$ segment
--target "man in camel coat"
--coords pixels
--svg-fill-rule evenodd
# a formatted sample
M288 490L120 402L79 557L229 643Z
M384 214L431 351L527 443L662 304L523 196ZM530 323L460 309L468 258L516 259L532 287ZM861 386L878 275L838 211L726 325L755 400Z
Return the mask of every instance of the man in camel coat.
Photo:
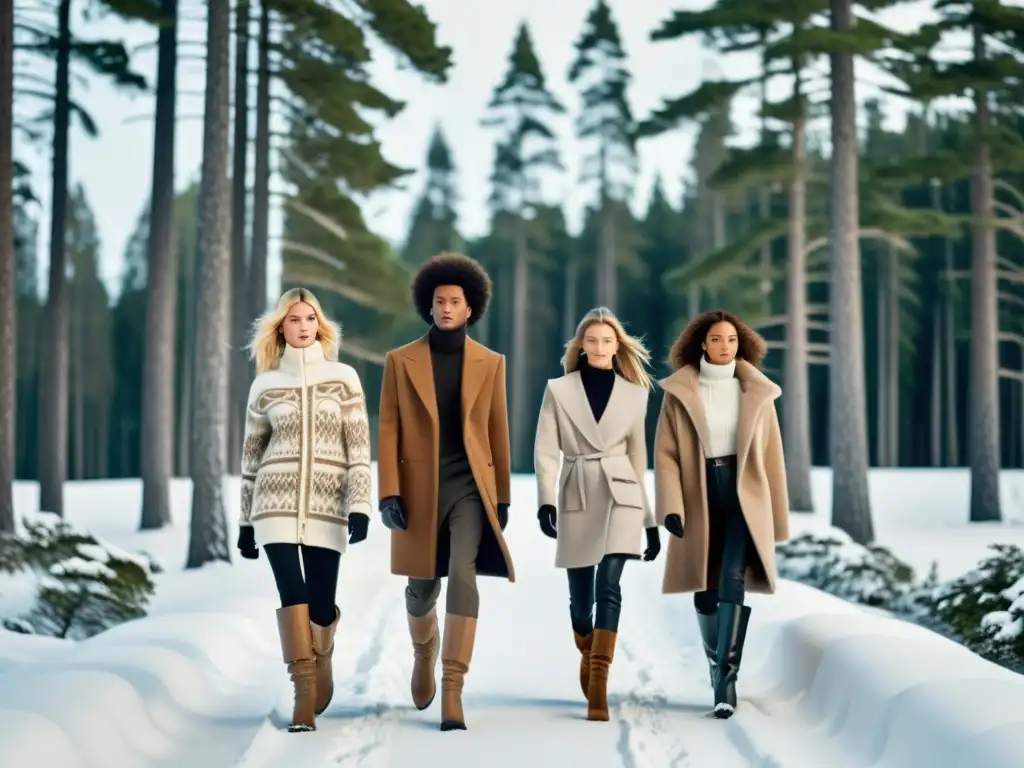
M413 281L413 297L418 313L431 327L426 335L387 354L379 410L378 461L380 509L383 522L392 532L391 572L408 578L406 605L415 658L410 691L416 708L428 708L436 693L435 668L438 651L438 621L435 607L442 577L449 578L441 655L443 672L441 730L465 730L461 693L473 651L479 605L477 574L514 579L513 563L502 533L507 523L510 498L510 455L504 357L467 337L467 326L482 319L491 295L490 279L481 265L464 255L442 253L425 262Z

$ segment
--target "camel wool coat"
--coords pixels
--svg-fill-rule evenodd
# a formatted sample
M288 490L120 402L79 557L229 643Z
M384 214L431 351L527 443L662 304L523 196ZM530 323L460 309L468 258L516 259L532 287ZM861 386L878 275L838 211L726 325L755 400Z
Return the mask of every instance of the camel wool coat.
M544 395L537 428L534 456L539 505L551 504L557 508L557 534L556 567L571 568L597 565L606 554L642 555L644 529L657 525L647 498L644 482L647 466L645 423L649 391L616 375L609 401L599 423L594 418L580 374L576 371L548 382Z
M683 593L718 587L718 553L708 552L711 527L707 498L705 446L709 445L709 431L698 384L698 370L687 364L659 383L665 391L655 436L655 502L658 525L663 525L667 515L680 514L684 522L684 537L670 536L663 582L663 593ZM774 403L782 390L752 365L737 359L736 376L741 383L740 412L737 436L737 486L739 501L756 551L749 554L745 578L746 587L750 592L774 593L777 579L774 544L789 538L789 503L780 427Z
M407 529L391 531L391 573L421 579L447 577L450 551L448 537L438 535L439 424L432 363L427 334L415 341L386 354L378 420L378 497L400 496L406 509ZM514 582L514 566L497 517L497 505L510 503L511 458L507 414L504 357L468 337L464 349L461 399L465 450L487 517L477 559L478 575L505 577Z

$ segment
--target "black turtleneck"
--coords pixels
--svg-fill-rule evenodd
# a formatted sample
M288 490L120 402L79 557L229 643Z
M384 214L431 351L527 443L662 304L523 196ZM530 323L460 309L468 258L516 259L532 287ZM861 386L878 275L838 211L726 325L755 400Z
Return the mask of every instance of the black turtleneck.
M579 369L582 381L595 421L599 422L605 410L610 398L616 375L614 369L601 369L590 366L587 362L585 357L580 357Z
M461 393L464 349L466 337L466 327L450 330L444 330L432 325L429 332L429 339L439 423L439 456L446 457L465 455L465 448L463 438Z

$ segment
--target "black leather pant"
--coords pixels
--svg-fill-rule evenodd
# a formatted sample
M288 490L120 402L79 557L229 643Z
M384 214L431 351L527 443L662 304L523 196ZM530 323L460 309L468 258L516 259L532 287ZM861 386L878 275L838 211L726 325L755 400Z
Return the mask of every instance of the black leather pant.
M707 495L709 518L709 546L716 548L720 558L720 570L717 588L711 588L694 594L694 602L698 611L705 614L714 613L720 602L743 605L745 597L744 577L749 549L752 545L737 493L737 469L735 456L707 460ZM709 557L717 553L711 552Z
M331 549L284 543L273 543L263 547L271 566L279 593L282 608L308 603L310 620L321 626L329 626L336 617L336 597L340 560L340 553Z
M621 595L620 580L625 562L630 557L622 554L610 554L605 556L598 565L567 569L570 598L570 615L574 631L583 636L589 635L594 628L617 632L622 599Z

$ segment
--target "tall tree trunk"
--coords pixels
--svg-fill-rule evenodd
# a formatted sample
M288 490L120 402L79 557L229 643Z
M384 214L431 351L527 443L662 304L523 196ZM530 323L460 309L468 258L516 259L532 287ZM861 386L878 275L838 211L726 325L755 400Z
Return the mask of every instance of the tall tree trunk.
M955 305L953 294L954 245L951 238L945 238L945 278L942 283L942 299L944 323L943 328L944 349L945 409L947 424L946 436L947 466L954 467L960 465L958 409L958 382L957 327L955 317Z
M889 333L889 304L887 300L888 282L885 276L885 271L888 267L888 261L879 258L877 263L876 320L875 354L877 368L875 402L875 465L881 467L889 466L887 431L887 412L889 400L887 390L890 380L888 373L889 359L887 348Z
M208 5L207 54L202 170L198 206L196 332L194 344L194 387L191 476L193 484L189 549L185 568L195 568L216 560L230 561L223 489L225 468L230 325L230 190L227 171L230 117L229 78L230 0L210 0Z
M235 28L235 100L232 187L232 222L231 245L232 272L231 289L233 297L232 306L232 321L231 392L229 406L229 435L228 468L231 473L238 474L240 467L247 393L250 381L248 360L245 352L246 334L250 310L243 289L247 282L246 226L247 220L248 97L249 33L250 8L248 0L237 0Z
M169 484L173 471L176 364L176 330L178 295L178 252L174 240L174 186L178 0L162 0L162 15L166 18L158 34L158 61L150 218L147 260L146 338L143 365L141 465L143 491L140 530L159 529L172 523Z
M530 380L528 373L527 360L529 356L529 343L528 338L530 330L528 320L529 296L529 257L525 214L521 212L517 217L515 239L513 292L513 317L512 330L513 338L510 370L511 374L510 437L514 468L523 466L526 448L528 441L526 429L529 420L528 409Z
M576 330L576 326L579 321L577 305L578 300L579 260L574 254L565 264L565 284L563 300L562 325L562 339L567 340L573 337Z
M83 310L82 291L83 276L79 275L72 282L70 291L71 309L70 315L72 319L69 330L70 380L70 397L69 406L71 413L71 471L70 480L80 480L85 478L85 432L86 418L84 362L84 350L85 340L82 331L86 316Z
M808 340L805 231L806 227L806 152L805 119L801 116L793 122L793 160L795 174L789 190L787 277L786 299L787 303L787 330L784 379L785 389L783 411L787 479L791 510L813 512L813 501L811 489L810 400L807 344ZM801 98L798 79L796 97Z
M597 274L597 304L608 308L615 312L617 301L617 266L615 234L616 225L615 220L616 212L614 203L609 197L603 196L599 216L599 254Z
M994 217L992 169L989 142L990 115L987 91L980 90L974 95L978 135L975 165L972 182L972 210L977 222L973 228L972 252L971 377L969 431L971 479L970 518L972 522L1002 520L999 486L1000 458L999 390L998 383L998 324L996 254L995 233L989 222ZM974 28L974 57L979 63L987 57L981 28Z
M931 377L929 445L929 457L931 466L938 468L942 466L942 360L942 313L941 298L936 303L933 314L932 331L932 343L930 373Z
M13 502L13 487L16 460L15 437L17 428L16 403L16 304L15 263L13 225L13 0L0 0L0 350L5 351L0 356L0 533L10 533L16 529Z
M890 245L886 245L886 252L888 263L887 275L889 284L887 295L889 303L889 314L890 320L885 347L889 355L887 370L888 379L886 388L887 402L887 450L890 466L899 466L900 461L899 448L900 420L899 398L900 380L900 360L902 329L900 308L902 283L900 269L899 253Z
M70 54L71 48L70 15L71 0L61 0L58 11L58 28L56 44L56 57L49 276L46 316L49 334L41 356L40 393L38 408L39 438L38 462L39 498L40 509L63 516L63 486L68 470L68 355L69 313L66 272L66 224L68 201L68 167L70 104Z
M254 173L252 235L250 257L248 291L250 304L249 309L249 320L253 321L265 312L267 307L267 262L269 227L270 131L270 65L269 61L270 39L270 18L267 0L262 0L258 36L258 76L256 106L256 128L254 146Z
M866 544L874 539L868 480L863 325L862 282L858 235L859 225L859 151L856 124L854 61L852 53L830 53L831 107L831 190L829 212L830 272L830 337L832 354L830 369L830 412L831 464L833 481L832 522L859 543ZM855 23L851 0L830 0L831 27L838 32L850 34Z

